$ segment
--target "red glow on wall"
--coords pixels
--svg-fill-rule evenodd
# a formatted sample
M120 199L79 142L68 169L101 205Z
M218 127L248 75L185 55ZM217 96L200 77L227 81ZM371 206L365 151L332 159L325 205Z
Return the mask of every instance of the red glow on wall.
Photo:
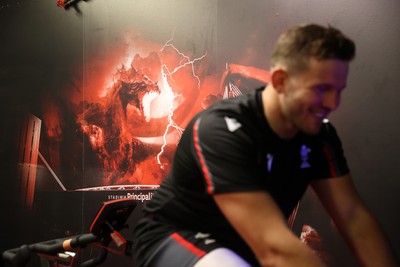
M115 48L107 60L98 58L88 59L85 65L85 79L72 81L74 88L68 88L64 91L68 104L61 106L50 100L44 101L43 113L48 141L47 144L48 158L60 172L67 168L68 175L85 176L83 187L90 187L129 184L160 184L168 173L176 146L187 123L196 113L221 99L230 88L242 87L246 90L253 87L249 80L265 83L269 80L268 72L257 68L231 64L224 70L220 70L223 76L209 73L207 51L197 57L185 54L173 45L173 38L162 45L139 38L127 46L125 51ZM74 118L74 126L66 117ZM78 189L78 182L69 186ZM63 177L70 181L77 177ZM235 94L241 93L239 89L235 89Z

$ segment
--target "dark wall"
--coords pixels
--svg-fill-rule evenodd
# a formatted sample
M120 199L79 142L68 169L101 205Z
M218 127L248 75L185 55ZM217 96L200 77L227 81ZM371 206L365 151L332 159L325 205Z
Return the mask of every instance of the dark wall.
M355 183L366 203L377 216L399 256L400 252L400 219L397 213L400 201L400 185L397 169L400 164L399 114L400 54L397 49L400 45L400 2L396 0L374 1L370 0L334 1L309 0L287 1L247 1L213 0L200 1L94 0L77 2L80 13L72 8L64 10L56 6L56 0L30 0L12 1L0 1L0 97L1 127L0 131L1 199L6 236L1 242L1 249L17 246L22 243L40 240L40 233L36 233L36 240L32 237L26 238L34 230L26 228L31 224L40 224L35 217L16 208L17 198L14 193L15 188L17 131L19 119L26 113L43 115L43 105L50 99L55 105L71 112L76 108L68 99L93 101L93 88L104 87L110 80L117 67L127 63L133 53L158 49L169 41L178 49L193 59L206 55L197 69L204 86L199 91L200 96L208 84L210 92L218 93L219 80L227 64L239 64L267 70L274 41L281 32L291 25L306 22L329 24L339 28L357 43L357 56L352 65L347 88L343 95L341 107L331 118L341 136L344 147L354 178ZM78 179L88 179L89 167L85 169L82 164ZM70 113L63 112L63 122L74 120ZM64 181L69 186L75 183ZM79 212L86 210L79 206Z

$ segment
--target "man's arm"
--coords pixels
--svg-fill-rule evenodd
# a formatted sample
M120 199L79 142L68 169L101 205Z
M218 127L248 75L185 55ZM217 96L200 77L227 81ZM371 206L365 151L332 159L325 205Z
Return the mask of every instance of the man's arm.
M280 210L270 195L266 192L246 192L244 193L235 193L219 194L214 196L215 201L228 220L247 243L255 254L261 266L288 267L294 266L299 267L305 266L314 267L325 266L315 253L313 252L297 238L287 226L287 224Z
M337 228L350 247L361 265L365 267L373 266L388 267L393 267L398 266L388 242L375 217L369 212L359 196L354 186L350 175L331 179L316 181L310 184L318 196L325 208L332 218Z

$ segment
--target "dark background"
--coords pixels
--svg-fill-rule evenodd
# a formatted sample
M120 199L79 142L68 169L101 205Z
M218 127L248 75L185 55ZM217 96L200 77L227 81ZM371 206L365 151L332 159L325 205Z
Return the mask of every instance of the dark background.
M375 1L371 0L332 1L324 0L268 1L210 0L196 1L178 0L172 1L154 0L93 0L77 2L78 11L73 8L65 10L56 6L56 0L0 0L0 176L1 218L0 251L27 243L51 239L66 227L61 225L59 231L49 229L67 217L77 232L86 230L89 218L98 207L97 199L75 194L72 201L66 194L53 194L50 204L42 205L36 200L35 209L28 211L18 205L16 174L18 122L27 113L40 114L42 106L48 96L56 100L58 105L68 105L64 100L71 95L81 95L83 100L90 98L91 81L96 77L100 85L113 67L119 63L115 56L123 54L127 45L127 36L138 36L153 43L163 44L173 36L174 45L193 57L201 57L207 50L206 67L202 77L213 77L217 79L221 76L227 63L240 64L267 70L272 47L278 35L289 26L305 22L314 22L337 27L357 43L357 56L351 68L347 88L343 95L341 108L330 118L341 136L346 155L357 187L364 200L382 224L398 256L400 255L400 220L399 216L400 190L399 174L400 128L399 120L400 108L400 52L400 2L396 0ZM314 204L300 208L299 218L308 213ZM347 253L338 256L350 266L354 266ZM316 226L327 221L323 214L317 213ZM342 251L342 243L338 240L333 250ZM82 164L82 179L85 178L84 162Z

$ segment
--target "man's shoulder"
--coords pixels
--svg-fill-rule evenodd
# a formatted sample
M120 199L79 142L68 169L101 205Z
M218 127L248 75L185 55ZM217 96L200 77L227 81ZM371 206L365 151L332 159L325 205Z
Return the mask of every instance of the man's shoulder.
M326 118L323 122L322 126L321 124L321 129L319 135L322 139L329 138L335 137L333 138L338 138L338 135L336 129L331 122L327 119Z
M337 146L335 145L341 144L341 142L335 127L332 125L333 124L326 119L325 119L321 126L320 131L317 135L313 135L301 134L299 139L297 139L302 141L300 142L305 142L311 145L315 146L315 145L323 147L327 145L331 146L332 145Z
M211 120L221 120L222 122L231 121L239 121L242 125L247 124L254 122L257 123L259 119L262 115L262 110L257 102L257 90L253 90L247 93L233 98L223 99L204 112L203 111L201 117L206 117Z

